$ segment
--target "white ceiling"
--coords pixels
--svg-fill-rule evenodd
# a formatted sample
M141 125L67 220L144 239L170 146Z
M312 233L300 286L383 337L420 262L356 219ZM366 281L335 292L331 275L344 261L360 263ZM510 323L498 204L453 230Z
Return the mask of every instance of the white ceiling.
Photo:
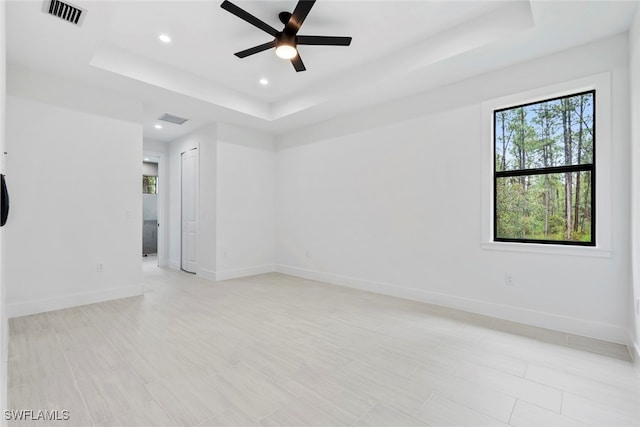
M272 40L270 36L220 8L221 1L71 1L88 11L83 26L77 27L42 12L42 1L7 1L7 60L11 64L44 70L124 93L142 100L144 107L144 135L148 138L167 142L209 122L225 121L279 133L392 99L412 94L501 67L627 31L638 3L634 1L477 1L317 0L299 34L353 36L351 47L300 46L299 51L308 71L296 73L290 63L276 57L272 49L244 59L237 59L232 53ZM277 16L280 11L293 11L297 0L231 1L276 28L282 28ZM165 112L191 119L183 126L163 122L163 129L155 129L156 119ZM171 44L164 44L157 39L162 32L172 37ZM258 82L265 77L271 82L265 87Z

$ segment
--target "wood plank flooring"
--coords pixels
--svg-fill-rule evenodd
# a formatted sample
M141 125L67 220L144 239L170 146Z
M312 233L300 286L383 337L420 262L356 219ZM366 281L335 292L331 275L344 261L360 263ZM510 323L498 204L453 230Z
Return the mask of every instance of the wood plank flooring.
M399 427L450 426L491 427L578 426L640 427L640 382L625 346L619 346L436 307L274 273L214 283L183 273L145 266L146 295L10 320L9 409L70 410L69 422L13 422L9 425L66 426L245 426L264 427L307 426Z

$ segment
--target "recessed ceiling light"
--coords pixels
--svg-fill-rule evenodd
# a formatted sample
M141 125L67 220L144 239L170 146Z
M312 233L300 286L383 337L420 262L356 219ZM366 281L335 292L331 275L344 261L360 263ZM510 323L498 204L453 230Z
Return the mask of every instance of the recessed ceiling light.
M259 81L261 85L268 85L269 83L269 81L265 78L261 78Z
M171 37L166 34L163 34L159 35L159 40L163 42L163 43L167 43L167 44L171 42Z
M162 126L160 124L156 124L153 126L157 129L162 129Z
M150 158L146 157L145 156L144 161L149 161L149 159Z

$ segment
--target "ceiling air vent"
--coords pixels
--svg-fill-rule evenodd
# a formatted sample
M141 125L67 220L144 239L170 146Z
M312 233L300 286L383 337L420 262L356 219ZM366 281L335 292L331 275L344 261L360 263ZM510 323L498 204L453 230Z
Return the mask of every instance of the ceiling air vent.
M67 2L63 2L58 0L45 0L43 6L43 12L50 14L73 24L80 26L84 20L86 14L86 10L73 5Z
M187 119L166 113L157 119L164 121L176 124L181 125L187 121L189 120Z

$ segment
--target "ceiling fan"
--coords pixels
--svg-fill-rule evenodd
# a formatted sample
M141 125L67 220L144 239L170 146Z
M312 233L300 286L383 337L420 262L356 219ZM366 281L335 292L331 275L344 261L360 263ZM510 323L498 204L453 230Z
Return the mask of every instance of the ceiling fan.
M297 45L350 46L352 37L322 36L312 36L298 35L299 30L314 4L316 0L299 0L293 12L280 12L278 16L284 27L282 31L277 30L268 24L227 0L220 4L222 8L274 37L272 41L235 53L236 57L243 58L276 47L276 55L282 58L290 60L297 72L305 71L306 69L297 49Z

